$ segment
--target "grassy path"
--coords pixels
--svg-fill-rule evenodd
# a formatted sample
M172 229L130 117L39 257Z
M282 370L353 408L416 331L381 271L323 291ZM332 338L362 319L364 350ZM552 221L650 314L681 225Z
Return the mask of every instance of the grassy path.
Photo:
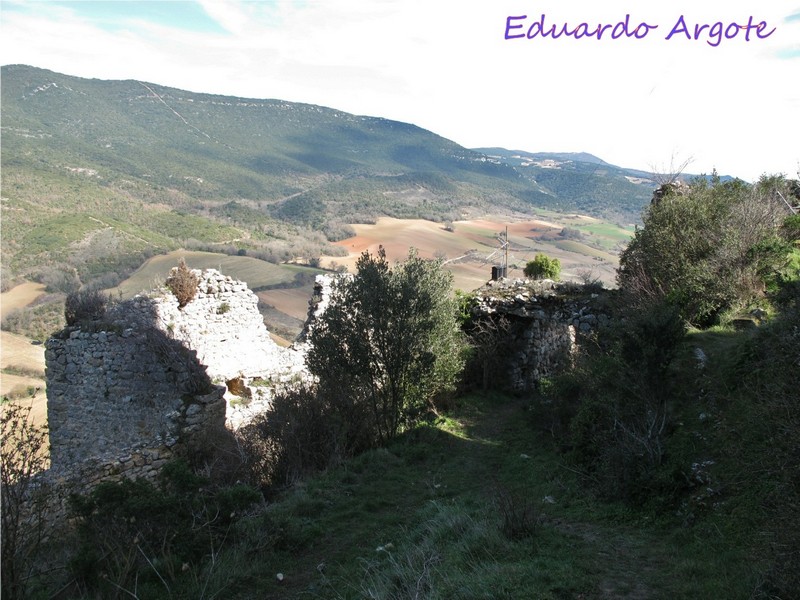
M270 509L270 522L280 537L276 550L238 590L237 598L565 598L638 600L680 597L671 587L670 542L659 537L653 529L625 523L623 507L599 505L581 489L574 474L560 464L560 457L546 448L532 428L523 403L498 396L490 399L470 398L435 427L420 428L388 448L367 454L294 490ZM522 531L511 537L503 532L506 519Z

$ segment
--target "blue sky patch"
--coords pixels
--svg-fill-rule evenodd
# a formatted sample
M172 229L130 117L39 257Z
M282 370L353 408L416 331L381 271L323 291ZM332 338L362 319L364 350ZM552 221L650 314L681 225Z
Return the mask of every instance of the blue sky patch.
M100 28L110 31L130 28L132 21L144 21L167 27L202 33L228 33L220 25L205 12L201 5L196 2L184 0L115 0L85 0L81 1L59 0L54 2L36 3L39 10L48 6L55 6L68 9L77 16L91 21Z

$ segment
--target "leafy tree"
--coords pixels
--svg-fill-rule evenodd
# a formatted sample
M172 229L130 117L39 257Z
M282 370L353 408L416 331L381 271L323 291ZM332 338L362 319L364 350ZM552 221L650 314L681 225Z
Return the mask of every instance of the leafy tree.
M533 260L529 261L524 268L524 273L526 277L537 279L551 279L556 280L559 278L561 269L560 261L555 258L551 258L544 254L539 253L535 256Z
M453 388L455 379L463 367L463 343L451 294L452 275L443 269L440 262L421 259L412 249L406 261L391 267L381 246L376 257L366 252L357 260L355 276L338 278L333 284L329 305L315 323L309 337L310 347L307 359L310 371L318 378L321 389L338 389L341 397L348 397L369 407L377 440L384 443L420 415L425 406L439 394Z
M618 282L633 304L646 305L666 299L679 307L682 317L694 325L705 326L712 324L721 312L752 300L762 294L769 279L787 263L792 248L781 225L789 212L778 193L787 189L787 182L781 177L765 177L753 186L737 180L724 182L699 179L688 186L664 185L644 214L643 224L620 258Z

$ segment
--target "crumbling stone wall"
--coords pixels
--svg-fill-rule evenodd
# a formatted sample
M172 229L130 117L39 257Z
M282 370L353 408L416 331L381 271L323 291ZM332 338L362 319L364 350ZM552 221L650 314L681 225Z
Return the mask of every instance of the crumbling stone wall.
M225 387L212 385L197 362L194 354L152 327L120 329L109 323L103 323L100 330L86 331L80 328L69 328L47 342L46 358L48 387L48 413L51 453L51 471L58 476L86 470L91 463L93 470L135 470L137 476L145 476L151 469L153 461L165 460L179 445L186 446L193 436L207 436L216 428L225 427ZM124 457L140 456L135 460Z
M603 310L599 294L585 291L574 284L558 284L548 280L540 281L502 279L490 282L475 292L476 303L472 310L472 319L504 323L504 338L501 345L502 358L499 362L501 388L514 392L526 392L536 389L540 380L558 373L569 366L579 344L595 330L608 324L611 318Z
M173 295L165 290L134 298L112 308L102 323L70 327L48 341L46 354L52 473L58 477L77 474L84 483L112 477L153 477L165 461L226 427L235 429L268 408L273 388L306 376L304 362L305 336L291 350L278 347L269 336L257 307L257 297L243 284L214 270L196 271L199 281L196 297L181 309ZM568 295L554 283L502 279L479 289L473 311L475 319L506 319L510 324L504 341L503 388L519 392L534 389L540 380L567 366L580 338L608 321L608 316L596 310L588 295ZM326 306L332 278L320 275L310 305L307 330Z
M227 425L234 428L268 406L271 386L248 387L253 378L277 385L300 375L304 364L300 353L279 348L269 336L257 308L257 297L243 284L214 270L194 271L200 280L195 298L181 310L172 293L162 290L139 296L111 308L102 321L67 328L48 341L46 354L48 405L52 476L61 477L79 473L82 479L104 478L123 473L127 476L152 476L168 458L208 439Z
M200 279L196 297L181 310L178 306L178 301L170 292L157 299L158 326L196 352L198 360L205 366L208 374L212 379L222 382L237 378L251 378L262 377L266 373L279 377L287 378L302 368L302 358L280 347L271 339L258 310L258 298L244 282L236 280L213 269L207 269L202 272L196 271Z

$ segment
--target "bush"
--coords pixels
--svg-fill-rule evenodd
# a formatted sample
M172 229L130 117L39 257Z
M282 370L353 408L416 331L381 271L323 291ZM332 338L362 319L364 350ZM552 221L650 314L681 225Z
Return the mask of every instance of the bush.
M64 315L68 326L77 325L84 322L95 321L99 321L105 316L110 297L95 288L90 290L83 290L68 294L65 301Z
M750 479L765 491L760 496L759 507L765 518L757 537L768 542L767 556L772 564L766 580L773 593L770 597L795 598L800 584L800 531L796 525L800 520L800 405L797 392L800 387L800 363L797 358L800 345L800 306L788 308L767 325L757 328L750 339L744 338L743 351L726 386L734 391L743 407L739 423L733 425L746 435L736 435L735 443L749 454L747 464L750 468L737 470L735 476L738 481Z
M27 307L10 311L2 321L0 327L4 330L10 331L43 342L49 338L52 333L63 329L66 323L64 315L64 307L62 299L52 301L32 307Z
M648 311L629 314L628 321L607 334L612 337L595 354L583 357L578 369L557 378L547 391L540 410L546 418L546 424L554 434L562 436L561 443L570 448L573 459L604 497L636 500L653 485L653 478L666 455L666 442L671 423L668 403L675 385L670 366L684 337L684 327L674 306L660 305Z
M321 389L334 391L368 401L378 438L384 442L392 438L430 408L431 403L437 396L452 391L463 366L463 340L457 320L455 303L451 298L452 275L443 269L440 262L421 259L412 251L406 261L391 268L382 247L376 257L366 252L359 258L355 277L335 279L328 307L312 325L307 363L310 371L319 379Z
M199 280L197 276L187 266L183 257L179 262L178 266L171 269L170 273L165 282L166 286L175 296L178 301L179 308L183 308L194 299L198 288Z
M761 298L766 284L775 279L786 263L791 250L792 221L785 225L786 207L777 194L786 193L787 183L782 177L764 177L753 186L737 180L725 182L698 179L691 186L671 189L647 208L643 215L644 227L637 230L633 238L621 255L618 276L620 288L632 304L640 306L659 302L666 298L679 307L683 318L697 327L707 327L716 323L723 312Z
M306 476L336 464L374 445L372 416L364 400L332 389L323 390L313 385L302 385L277 392L268 410L238 432L246 460L251 482L262 487L278 487L289 486Z
M172 462L164 466L156 484L143 479L101 483L87 495L73 495L70 499L70 512L75 521L81 544L70 565L73 576L82 588L96 591L96 597L117 597L120 591L134 597L154 597L166 587L174 586L186 577L184 571L215 559L228 538L231 526L247 508L262 499L256 490L242 485L220 489L211 488L206 479L195 474L182 462ZM138 589L139 596L129 592Z
M2 535L0 539L0 550L2 578L2 597L21 598L26 596L28 576L35 571L36 553L41 543L44 523L42 516L48 493L46 486L38 485L34 477L48 465L47 427L34 426L30 418L31 407L8 402L3 404L0 425L0 493L2 500Z
M558 280L561 269L560 260L548 257L544 254L537 254L534 259L526 264L524 271L525 276L534 279L547 279Z

